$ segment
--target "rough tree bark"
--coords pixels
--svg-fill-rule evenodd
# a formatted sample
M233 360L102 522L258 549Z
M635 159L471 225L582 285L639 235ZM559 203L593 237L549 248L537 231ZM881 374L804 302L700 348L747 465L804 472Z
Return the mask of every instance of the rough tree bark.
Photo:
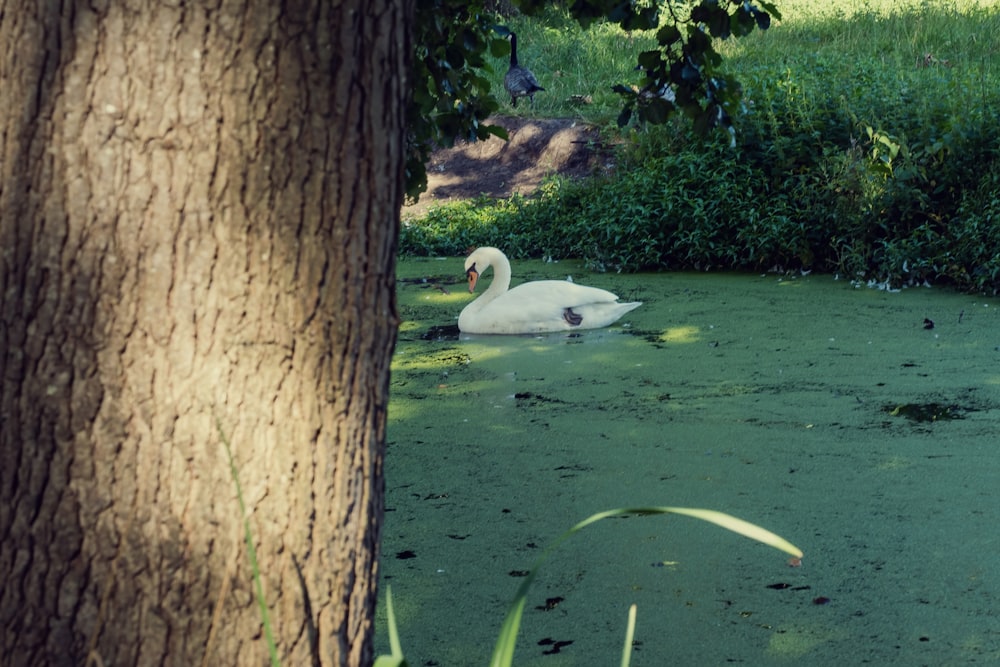
M412 0L285 1L258 0L224 3L39 2L20 0L0 3L0 391L0 665L248 665L267 661L233 480L217 426L229 437L242 483L280 656L286 664L367 664L370 660L379 530L382 512L382 462L389 362L395 340L394 259L400 203Z

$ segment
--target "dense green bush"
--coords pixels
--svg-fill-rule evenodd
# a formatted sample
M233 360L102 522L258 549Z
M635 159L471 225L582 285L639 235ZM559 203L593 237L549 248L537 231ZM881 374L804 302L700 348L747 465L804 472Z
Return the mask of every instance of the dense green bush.
M949 229L949 238L942 251L935 259L940 272L957 283L977 291L997 293L1000 288L1000 164L993 162L974 188L969 190L963 198L953 224Z

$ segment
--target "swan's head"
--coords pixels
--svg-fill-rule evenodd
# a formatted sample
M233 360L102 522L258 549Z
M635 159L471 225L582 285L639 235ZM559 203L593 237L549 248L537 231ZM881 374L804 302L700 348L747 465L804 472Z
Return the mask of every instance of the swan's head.
M486 253L482 252L482 247L469 255L465 262L465 271L468 282L468 288L470 293L474 292L477 283L480 276L490 265L490 260Z

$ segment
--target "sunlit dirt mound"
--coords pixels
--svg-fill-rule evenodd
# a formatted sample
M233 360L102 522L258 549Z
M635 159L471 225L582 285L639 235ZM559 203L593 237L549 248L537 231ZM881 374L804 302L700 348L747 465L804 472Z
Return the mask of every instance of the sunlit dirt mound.
M610 155L602 143L597 128L573 119L530 119L498 116L489 119L487 123L505 128L509 136L508 142L492 136L489 140L471 143L461 142L452 147L434 152L428 166L428 189L415 205L403 207L403 217L412 217L421 214L431 207L448 201L474 198L481 195L502 198L516 193L531 194L547 175L558 174L571 178L581 177L610 168Z

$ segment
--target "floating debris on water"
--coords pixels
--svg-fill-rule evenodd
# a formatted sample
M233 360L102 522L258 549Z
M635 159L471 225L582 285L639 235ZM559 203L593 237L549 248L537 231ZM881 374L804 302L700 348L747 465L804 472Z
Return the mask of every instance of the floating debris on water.
M955 405L932 402L927 403L910 403L884 406L883 410L891 416L902 417L919 422L932 422L946 420L964 419L963 409Z

